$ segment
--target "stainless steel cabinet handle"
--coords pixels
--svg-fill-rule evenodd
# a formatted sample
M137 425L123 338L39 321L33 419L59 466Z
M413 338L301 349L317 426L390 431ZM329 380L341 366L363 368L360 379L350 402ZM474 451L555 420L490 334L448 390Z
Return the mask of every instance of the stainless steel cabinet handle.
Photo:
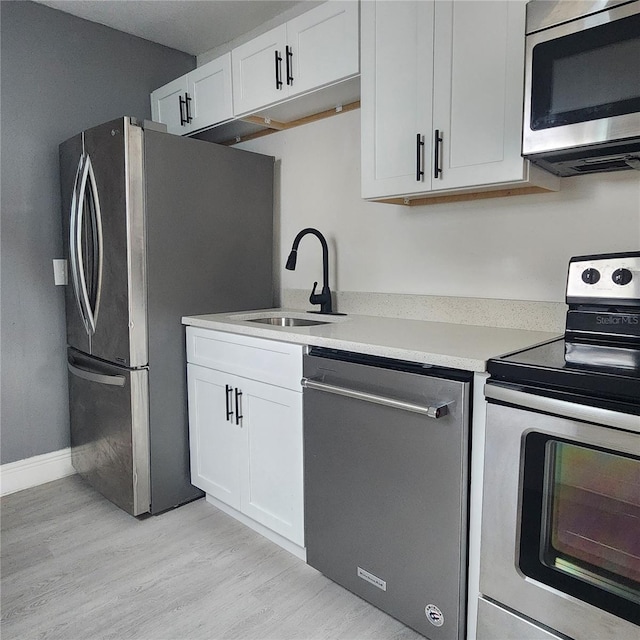
M302 378L301 383L302 387L310 389L334 394L399 409L421 414L434 419L440 418L448 414L448 408L451 403L443 403L432 406L425 406L390 398L383 396L337 386L305 378Z
M69 372L76 376L86 380L98 383L103 384L121 387L125 385L126 378L122 375L114 375L100 374L68 363L68 368Z

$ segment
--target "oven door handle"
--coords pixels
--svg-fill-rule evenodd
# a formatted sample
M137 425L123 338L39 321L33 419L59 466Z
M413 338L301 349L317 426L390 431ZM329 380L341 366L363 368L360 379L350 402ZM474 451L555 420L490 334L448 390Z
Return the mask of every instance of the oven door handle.
M449 413L449 403L442 403L431 406L425 406L374 394L329 384L306 378L302 378L301 383L302 387L310 389L329 393L363 401L374 403L393 408L412 412L424 415L430 418L437 419L443 417Z
M488 383L485 387L485 397L490 400L508 404L518 408L529 409L540 412L550 413L564 417L640 433L640 416L618 412L598 407L589 406L525 392L499 385Z

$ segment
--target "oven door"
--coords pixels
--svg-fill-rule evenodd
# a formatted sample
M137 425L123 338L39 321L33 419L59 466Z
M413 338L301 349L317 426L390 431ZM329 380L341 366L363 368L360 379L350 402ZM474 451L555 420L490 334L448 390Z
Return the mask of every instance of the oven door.
M640 537L640 417L544 397L489 383L485 391L489 400L486 431L480 577L480 590L483 596L571 638L638 638L640 633Z
M640 136L640 86L638 82L638 61L640 57L640 2L633 2L526 35L525 92L525 107L523 129L523 152L525 156L628 139Z

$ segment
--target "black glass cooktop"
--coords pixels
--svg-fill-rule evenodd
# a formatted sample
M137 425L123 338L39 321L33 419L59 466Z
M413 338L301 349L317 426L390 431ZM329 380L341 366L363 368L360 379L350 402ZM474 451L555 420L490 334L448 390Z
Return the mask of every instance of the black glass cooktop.
M573 394L633 405L640 407L640 369L637 365L638 351L633 349L608 351L601 345L565 344L564 337L560 339L498 358L489 360L487 368L493 382L510 384L524 390L545 395L555 395L544 390L557 391L563 394Z

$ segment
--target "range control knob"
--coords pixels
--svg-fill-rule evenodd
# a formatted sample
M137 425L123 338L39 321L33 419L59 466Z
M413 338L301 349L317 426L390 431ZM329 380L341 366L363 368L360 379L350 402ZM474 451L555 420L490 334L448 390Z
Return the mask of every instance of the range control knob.
M614 271L612 275L612 279L615 284L620 285L625 285L629 283L632 279L632 274L630 270L625 268L619 268Z
M588 268L583 271L581 276L584 283L589 284L596 284L600 279L600 273L597 269L593 268Z

